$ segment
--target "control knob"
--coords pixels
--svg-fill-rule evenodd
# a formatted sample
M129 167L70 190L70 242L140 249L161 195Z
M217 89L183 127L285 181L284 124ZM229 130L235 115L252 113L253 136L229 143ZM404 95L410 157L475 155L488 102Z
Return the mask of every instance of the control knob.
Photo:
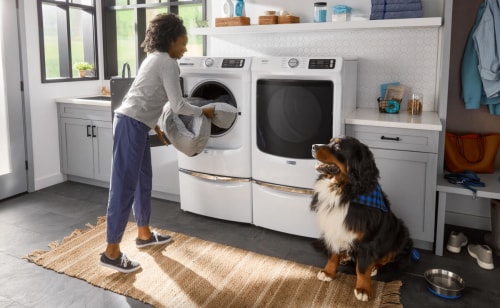
M299 63L298 59L294 58L292 58L288 60L288 65L290 68L294 68L298 66L299 64Z
M214 64L214 60L211 58L206 58L205 61L205 65L206 67L210 67Z

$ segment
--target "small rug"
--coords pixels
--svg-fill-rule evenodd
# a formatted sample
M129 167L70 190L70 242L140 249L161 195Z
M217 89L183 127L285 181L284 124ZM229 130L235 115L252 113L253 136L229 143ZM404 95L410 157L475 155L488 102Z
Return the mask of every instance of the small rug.
M88 224L86 230L76 230L62 241L49 244L50 251L35 251L26 256L29 261L48 269L86 281L91 284L141 301L157 307L350 307L401 307L399 293L401 281L383 282L373 280L374 298L368 302L359 302L354 295L355 276L339 273L333 281L328 283L320 281L315 277L320 268L313 267L228 246L165 230L156 230L161 233L172 235L173 241L167 245L150 246L142 249L135 248L136 225L129 222L121 246L129 258L140 262L143 268L133 273L123 274L98 265L99 254L104 251L106 243L106 227L105 218L100 217L96 226Z

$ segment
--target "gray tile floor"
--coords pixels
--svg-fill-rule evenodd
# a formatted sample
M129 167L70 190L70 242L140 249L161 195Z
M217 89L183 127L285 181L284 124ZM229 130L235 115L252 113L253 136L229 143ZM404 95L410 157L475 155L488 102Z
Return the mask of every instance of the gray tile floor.
M50 242L62 239L76 228L84 228L86 223L95 224L97 216L105 215L108 189L71 182L65 182L33 193L20 195L0 202L0 307L148 307L143 303L93 286L83 281L47 270L28 262L21 257L36 249L46 249ZM401 298L404 307L500 307L500 269L489 271L479 268L466 251L462 250L461 254L452 254L445 251L444 257L438 257L427 251L420 251L422 259L401 273L395 273L387 269L381 271L376 279L387 280L402 279ZM319 267L323 266L326 259L321 253L315 251L312 246L313 239L293 236L249 225L217 220L182 211L177 203L154 199L151 225L157 227L269 255ZM436 267L447 269L458 273L465 279L466 287L463 297L456 300L448 300L439 298L427 292L422 273L427 269ZM447 226L446 235L452 230L464 231L469 237L471 242L481 241L483 231ZM344 266L340 270L352 273L354 269L350 266ZM495 257L495 266L500 267L500 257Z

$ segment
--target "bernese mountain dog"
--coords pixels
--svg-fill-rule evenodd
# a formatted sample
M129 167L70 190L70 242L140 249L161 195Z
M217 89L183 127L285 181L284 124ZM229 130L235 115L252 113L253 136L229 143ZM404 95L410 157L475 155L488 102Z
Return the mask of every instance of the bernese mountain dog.
M324 268L317 274L317 278L322 281L330 281L334 279L340 262L350 258L356 265L356 285L354 291L356 298L361 301L367 301L372 298L371 277L381 267L390 263L399 263L408 265L413 244L409 236L409 232L403 221L395 216L391 210L387 196L382 190L379 183L379 172L372 153L367 146L355 138L351 137L333 138L329 144L313 144L312 149L312 156L318 161L315 168L319 175L314 185L314 192L311 203L311 210L315 212L322 235L320 240L328 253L328 261Z

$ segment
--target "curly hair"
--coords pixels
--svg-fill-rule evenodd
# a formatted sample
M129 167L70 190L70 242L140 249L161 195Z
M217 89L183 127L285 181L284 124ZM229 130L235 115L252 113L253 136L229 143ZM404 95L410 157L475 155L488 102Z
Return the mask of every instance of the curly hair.
M177 40L180 36L187 35L187 31L181 18L175 14L171 13L160 13L151 20L147 29L145 38L139 47L143 47L145 52L148 53L156 51L167 52L171 44Z

